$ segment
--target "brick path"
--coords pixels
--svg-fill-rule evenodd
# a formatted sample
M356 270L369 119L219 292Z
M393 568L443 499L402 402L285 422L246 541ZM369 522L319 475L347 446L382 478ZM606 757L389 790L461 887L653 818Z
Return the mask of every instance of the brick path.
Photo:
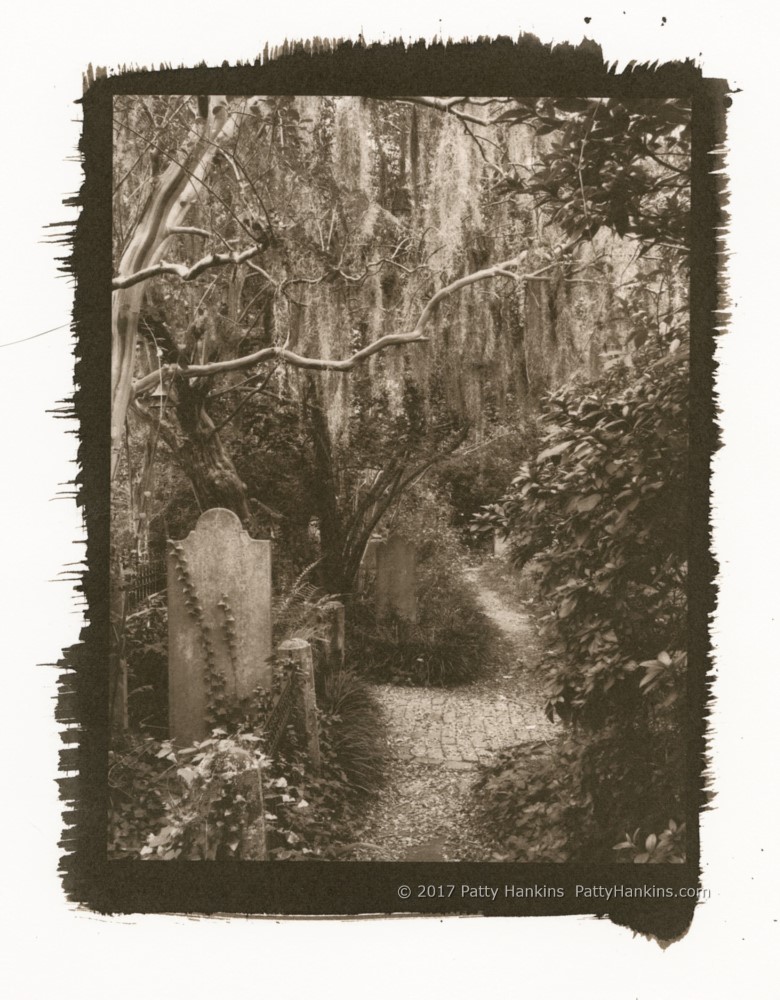
M525 703L495 688L486 690L458 689L447 691L438 689L402 688L382 685L375 689L388 720L392 754L401 759L413 759L426 764L441 764L452 769L472 769L479 763L488 763L501 748L540 737L541 731L549 725L540 716L539 705Z
M459 861L492 859L491 849L472 828L468 811L468 792L480 764L489 763L499 749L523 742L554 738L558 734L543 714L542 700L525 669L537 656L537 637L530 616L520 608L506 606L499 595L481 582L479 568L468 571L484 611L502 630L506 647L500 659L503 666L495 676L466 687L451 689L376 686L375 691L385 711L391 755L391 779L370 812L359 840L365 842L351 860Z

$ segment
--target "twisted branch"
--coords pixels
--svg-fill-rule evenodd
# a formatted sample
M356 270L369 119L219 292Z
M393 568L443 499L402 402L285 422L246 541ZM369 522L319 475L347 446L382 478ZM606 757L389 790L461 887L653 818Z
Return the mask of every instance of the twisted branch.
M563 255L574 248L575 241L553 249L554 261L529 274L517 275L508 269L518 266L526 255L527 250L515 257L462 277L439 290L426 303L413 330L403 333L386 334L344 359L311 358L301 355L284 346L271 346L238 358L196 365L167 365L136 381L133 390L135 397L151 388L175 378L200 378L248 368L272 360L307 370L348 372L361 362L389 347L429 341L425 331L434 311L441 301L458 291L474 283L498 277L510 278L517 281L535 277L557 264Z
M163 274L177 275L183 281L188 282L193 280L210 268L232 264L237 266L255 257L260 251L260 246L254 246L240 252L236 251L228 253L212 253L202 258L194 264L189 266L183 263L168 263L163 261L139 270L126 276L115 277L112 281L112 289L125 289L156 276Z

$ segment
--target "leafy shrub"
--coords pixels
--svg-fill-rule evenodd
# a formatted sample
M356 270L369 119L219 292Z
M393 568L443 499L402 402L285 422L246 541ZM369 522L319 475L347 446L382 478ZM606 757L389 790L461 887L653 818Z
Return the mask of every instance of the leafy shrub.
M450 522L458 531L461 540L468 545L473 545L476 536L468 529L474 515L503 491L521 461L527 458L533 449L535 441L535 426L530 422L518 433L498 425L486 431L487 441L477 448L471 448L436 467L433 474L438 489L448 498Z
M477 821L496 842L494 860L533 862L561 862L569 860L572 831L583 828L576 797L577 789L572 769L568 767L565 753L545 742L533 741L503 752L481 775L473 789Z
M113 748L109 751L108 776L109 810L108 835L108 858L113 859L138 858L150 831L159 829L164 821L167 801L176 782L175 768L172 762L159 757L160 742L150 737L133 737L128 735L116 739Z
M379 621L369 606L363 603L351 607L350 636L348 655L357 668L374 680L402 684L445 687L468 683L481 676L490 659L494 630L492 624L475 605L473 596L466 587L454 585L438 607L427 605L419 623L412 624L391 613Z
M634 863L683 863L685 859L685 824L677 825L674 820L670 819L666 828L658 835L650 833L642 841L639 828L632 834L626 834L625 840L614 846L614 850L622 853L618 857L618 861L630 861Z
M230 738L224 731L215 730L211 737L185 750L177 750L169 743L163 743L157 753L158 757L170 762L175 772L176 786L170 790L165 806L164 824L158 832L149 834L139 856L157 860L185 859L190 860L257 860L263 856L265 820L261 790L261 769L265 762L258 750L259 737L249 734L240 734Z
M561 743L546 773L556 792L550 800L517 778L517 800L548 810L551 823L565 831L568 859L608 860L617 835L638 826L646 837L684 811L684 705L687 610L685 587L687 548L687 351L658 337L635 356L635 367L616 366L594 382L566 385L551 396L541 420L544 436L540 453L521 468L506 497L479 516L477 530L485 532L497 526L509 531L516 563L521 566L535 556L544 609L548 652L544 664L548 694L548 711L576 727ZM494 776L502 790L512 783L515 765L508 764ZM515 837L520 804L501 833ZM568 769L569 792L558 786L560 770Z
M677 753L670 754L664 735L654 735L654 745L647 746L645 734L635 733L633 741L622 726L595 734L573 728L554 743L530 742L506 751L482 773L474 787L476 812L485 831L497 841L495 859L508 861L609 863L616 860L661 862L684 859L683 827L668 819L667 810L679 814L684 810L680 791L684 778ZM614 840L638 818L642 825L617 846ZM661 841L653 832L666 824L669 835ZM651 836L650 845L657 845L643 857L642 844Z
M363 800L381 784L384 776L387 740L381 710L366 683L350 672L325 665L317 677L322 768L319 775L312 774L307 755L291 723L273 759L264 754L263 720L271 707L269 699L255 699L258 718L254 730L216 728L207 739L187 748L176 748L171 742L128 736L118 739L110 755L109 782L110 793L109 856L113 858L184 859L250 859L258 856L263 818L259 813L258 768L262 770L265 806L264 818L269 857L278 860L338 857L349 842ZM288 664L274 662L274 684L277 691L284 682Z

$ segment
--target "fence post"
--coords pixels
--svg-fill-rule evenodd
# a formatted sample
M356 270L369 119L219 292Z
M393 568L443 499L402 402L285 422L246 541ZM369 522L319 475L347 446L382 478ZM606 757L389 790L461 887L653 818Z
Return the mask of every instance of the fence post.
M321 772L321 760L316 711L316 700L314 684L313 654L310 643L302 639L289 639L280 644L279 649L283 656L288 657L295 663L298 681L300 716L313 773L318 776Z
M239 775L237 785L239 789L244 795L250 811L256 813L255 819L243 829L241 838L242 856L243 860L267 860L267 841L263 787L263 772L262 765L252 757L250 766Z
M111 630L109 660L109 691L110 697L109 714L111 726L114 733L128 730L128 689L127 666L124 650L124 636L126 613L126 595L123 568L117 552L111 556L110 615Z

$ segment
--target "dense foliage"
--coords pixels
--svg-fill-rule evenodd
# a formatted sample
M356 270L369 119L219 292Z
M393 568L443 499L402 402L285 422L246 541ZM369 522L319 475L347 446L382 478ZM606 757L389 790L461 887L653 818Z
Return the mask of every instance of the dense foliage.
M534 128L536 136L549 136L548 143L531 172L513 167L506 172L501 188L508 192L534 194L539 207L549 206L551 221L562 228L570 238L594 237L603 226L621 236L629 235L641 241L645 253L659 242L684 251L687 245L688 212L690 205L690 106L678 99L649 99L630 101L622 99L548 98L518 101L494 120L498 123L527 124Z
M615 846L605 841L639 825L647 835L663 829L671 816L679 825L684 811L684 700L686 657L687 473L687 353L679 344L661 340L636 355L633 367L616 366L595 382L565 386L552 396L542 417L543 444L535 459L523 466L504 499L479 517L479 528L508 530L518 564L537 556L541 594L546 599L549 648L544 666L549 712L574 725L576 731L532 778L517 779L518 802L510 801L504 819L512 827L530 822L519 802L549 803L554 824L563 822L568 831L567 851L589 857ZM482 787L487 791L513 785L515 768L525 773L523 754L502 763ZM566 793L555 791L561 780L571 786Z
M164 596L153 598L134 611L126 620L124 636L124 654L127 664L128 706L128 720L130 728L134 731L163 736L167 731L168 685L167 669L168 659L168 626L167 609Z

